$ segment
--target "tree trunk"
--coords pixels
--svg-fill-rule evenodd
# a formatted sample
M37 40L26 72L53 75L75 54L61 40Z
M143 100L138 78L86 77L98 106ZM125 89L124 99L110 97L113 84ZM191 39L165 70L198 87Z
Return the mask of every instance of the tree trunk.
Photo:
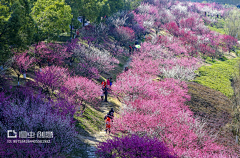
M18 75L18 86L19 86L20 74L16 74Z
M40 73L42 71L41 68L41 63L40 62L38 63L40 68Z
M26 79L26 72L25 69L23 75L24 79Z
M84 26L85 20L85 16L83 16L83 28Z

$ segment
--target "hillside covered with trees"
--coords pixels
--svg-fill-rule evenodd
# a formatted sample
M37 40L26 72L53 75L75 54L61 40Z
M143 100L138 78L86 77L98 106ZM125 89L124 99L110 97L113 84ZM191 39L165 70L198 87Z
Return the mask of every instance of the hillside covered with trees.
M104 109L115 107L115 116L111 125L111 133L107 140L97 143L95 157L101 157L209 157L239 157L240 153L239 138L239 105L240 93L239 55L240 51L239 38L240 10L234 6L214 3L165 0L39 0L2 0L0 4L0 148L0 157L88 157L85 142L80 137L92 136L104 130ZM112 76L113 82L109 92L109 101L105 103L101 100L100 93L102 87L101 83ZM14 130L19 134L17 138L9 138L7 130ZM29 135L20 131L36 132L35 140ZM52 143L25 143L27 142L48 140ZM49 131L45 134L37 133L38 131Z

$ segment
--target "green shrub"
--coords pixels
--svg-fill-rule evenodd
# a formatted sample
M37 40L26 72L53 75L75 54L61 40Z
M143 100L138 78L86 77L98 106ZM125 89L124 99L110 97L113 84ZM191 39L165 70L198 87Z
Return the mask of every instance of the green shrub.
M233 94L233 89L231 86L231 80L233 76L238 70L236 64L237 66L238 61L240 58L234 58L236 59L231 59L231 60L215 62L216 63L211 66L204 66L200 68L198 70L200 77L197 77L194 81L198 83L221 92L225 95L229 97L231 97Z

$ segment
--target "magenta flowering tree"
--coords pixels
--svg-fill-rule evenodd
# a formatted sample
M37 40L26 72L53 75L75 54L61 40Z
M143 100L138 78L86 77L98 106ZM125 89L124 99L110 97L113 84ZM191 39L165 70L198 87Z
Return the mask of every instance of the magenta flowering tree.
M144 2L136 8L132 13L134 16L134 21L135 21L142 27L147 31L149 32L152 27L153 27L155 22L157 21L161 21L159 19L160 17L158 11L159 13L159 9L155 6L147 2L148 3L144 3ZM157 28L159 27L154 27Z
M151 157L174 158L178 157L173 153L173 151L166 147L164 143L160 141L156 138L152 139L146 136L142 137L140 137L137 135L131 135L122 137L118 138L115 138L111 140L107 140L107 142L100 143L98 146L97 155L100 157L107 157L111 158L122 157L140 157L144 158Z
M178 36L179 34L179 28L177 24L175 23L177 22L170 22L166 24L165 23L165 28L172 34L175 36Z
M35 80L35 84L41 87L46 91L51 94L56 90L60 89L62 86L66 81L69 76L69 73L67 69L66 68L62 68L57 66L52 66L48 67L48 66L44 68L43 68L41 72L36 72Z
M180 20L180 26L183 28L190 28L188 29L193 30L194 27L196 27L196 20L195 22L196 17L191 17L189 18Z
M41 42L35 45L35 50L33 50L34 53L38 63L41 69L43 64L48 63L48 65L54 64L59 66L60 65L64 63L64 59L71 57L71 53L72 54L69 50L68 47L58 44L54 43L48 43L48 44L44 42Z
M56 98L55 102L52 103L57 110L64 116L65 115L69 115L72 117L78 109L78 107L82 107L83 103L96 103L99 91L99 87L92 81L84 77L71 77L70 74L66 68L63 68L55 66L50 66L52 67L47 67L43 68L42 72L38 72L36 73L35 84L41 87L50 95L54 95Z
M15 55L13 57L13 62L12 66L17 74L18 76L18 86L19 84L19 78L21 74L23 74L25 79L26 77L26 73L27 69L31 67L35 61L35 58L33 57L29 57L31 56L27 55L27 52L26 52L19 54L15 53Z
M15 63L18 67L21 73L23 71L21 70L27 71L28 68L32 66L32 65L35 60L35 58L33 57L29 57L31 56L27 55L27 52L25 52L23 53L14 55L13 59Z
M136 133L143 135L146 134L150 136L155 136L166 143L168 147L173 149L177 154L179 156L187 156L194 157L198 155L200 157L208 156L214 154L217 156L225 155L221 151L228 151L227 149L215 143L213 137L206 131L202 130L202 125L196 120L192 118L193 114L185 104L183 103L190 98L187 94L187 85L183 82L172 79L168 79L161 81L154 81L148 76L136 76L136 74L131 73L129 69L128 73L125 73L118 77L116 84L112 88L115 94L123 100L125 105L120 113L121 117L114 120L113 128L113 132Z
M177 39L159 38L156 44L149 43L145 42L142 44L141 49L138 54L133 55L132 58L131 66L133 71L141 75L147 74L153 76L159 76L169 78L173 78L183 80L190 80L194 79L195 75L194 71L199 67L198 63L202 60L199 58L193 58L195 57L190 58L184 45ZM161 47L164 45L165 48Z
M72 64L76 58L75 54L74 56L74 51L75 49L79 49L80 45L78 43L79 39L78 38L74 38L76 39L73 39L69 42L66 44L66 53L67 51L70 55L71 53L70 61L70 65L72 65Z
M69 77L64 84L64 85L61 89L61 93L60 91L59 96L63 96L65 99L69 99L72 98L74 106L75 106L73 110L75 110L74 113L77 109L77 107L81 107L84 106L82 109L86 109L83 103L91 103L93 104L97 102L97 98L99 95L99 91L100 87L92 81L84 77ZM63 94L65 95L62 95Z

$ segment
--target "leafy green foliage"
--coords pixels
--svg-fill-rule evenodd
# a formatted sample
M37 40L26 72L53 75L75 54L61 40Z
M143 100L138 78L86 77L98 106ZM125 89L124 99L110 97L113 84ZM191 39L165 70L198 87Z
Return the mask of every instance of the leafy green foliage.
M240 32L239 28L240 22L240 13L239 15L240 11L237 9L231 9L228 13L225 24L225 29L228 35L230 35L234 37L238 36L237 37L239 40L240 38Z
M33 40L34 30L34 22L32 18L29 14L30 10L28 1L26 0L12 0L14 1L6 0L1 0L0 5L0 13L1 11L0 20L0 50L1 58L0 56L1 62L0 60L1 63L7 60L11 56L10 49L11 48L15 48L22 49L26 48L27 45L31 44Z
M233 59L221 62L216 62L211 66L204 66L198 69L200 76L195 79L195 83L196 82L203 85L221 92L225 95L229 97L231 97L233 94L234 93L232 88L231 85L231 81L233 76L238 70L236 66L236 65L238 62L239 58L234 58L236 59Z
M34 19L39 27L40 31L41 29L43 33L43 37L53 39L57 37L60 33L65 32L69 30L69 26L71 22L72 17L71 12L71 8L68 4L67 6L64 0L38 0L38 1L34 3L34 6L31 13Z

